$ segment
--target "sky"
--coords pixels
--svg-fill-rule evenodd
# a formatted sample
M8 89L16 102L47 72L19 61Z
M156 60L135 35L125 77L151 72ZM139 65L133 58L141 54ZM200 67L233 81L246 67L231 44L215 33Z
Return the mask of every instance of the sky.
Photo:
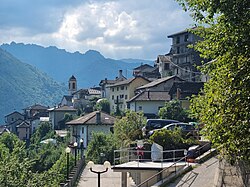
M78 51L84 53L90 49L100 51L105 57L115 59L132 58L153 60L157 58L157 55L169 53L171 45L171 39L167 38L168 35L181 31L193 26L193 22L189 14L183 11L181 6L174 0L0 0L0 44L14 41L18 43L33 44L41 45L45 47L50 46L54 46L72 52Z

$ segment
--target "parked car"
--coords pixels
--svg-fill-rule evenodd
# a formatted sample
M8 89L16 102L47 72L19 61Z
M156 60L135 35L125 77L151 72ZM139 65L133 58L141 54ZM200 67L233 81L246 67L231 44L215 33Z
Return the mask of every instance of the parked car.
M187 136L190 137L188 136L193 136L197 135L197 130L196 130L194 125L188 123L184 123L181 122L177 123L173 123L165 126L160 129L152 130L148 133L150 137L152 135L153 135L154 132L158 130L165 129L170 130L174 130L176 128L180 128L182 132L183 133Z
M174 123L180 123L180 122L176 120L166 119L148 119L146 124L147 125L142 128L142 132L144 136L147 136L149 131L156 129L159 129L167 125Z

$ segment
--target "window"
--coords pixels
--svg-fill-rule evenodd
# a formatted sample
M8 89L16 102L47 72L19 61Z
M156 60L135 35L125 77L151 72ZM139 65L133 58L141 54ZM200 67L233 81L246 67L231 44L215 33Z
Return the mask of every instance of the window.
M119 87L117 87L117 91L119 91Z
M127 86L125 88L127 91Z
M187 42L188 40L188 35L187 33L184 37L184 41Z
M114 92L114 88L112 88L112 92Z
M126 100L128 98L126 94L125 97Z
M164 70L169 70L169 63L165 63L164 66Z
M179 44L180 43L180 39L179 35L176 39L176 44Z
M124 90L124 86L121 86L121 90Z
M114 95L112 95L112 100L114 100Z
M76 86L74 82L72 84L72 89L75 89Z
M139 110L142 110L142 106L139 106Z
M121 99L125 97L124 96L123 94L121 95L120 96Z
M84 127L82 127L82 134L84 134Z
M180 52L180 47L177 47L177 54L181 53Z
M176 70L176 74L179 74L178 67Z
M130 103L127 103L127 109L130 109Z

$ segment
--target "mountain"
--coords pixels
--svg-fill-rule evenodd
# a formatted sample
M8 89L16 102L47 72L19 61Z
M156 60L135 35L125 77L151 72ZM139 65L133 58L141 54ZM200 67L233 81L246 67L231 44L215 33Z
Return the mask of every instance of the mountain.
M99 52L94 50L90 50L83 54L79 52L70 53L63 49L59 49L56 47L44 47L37 45L33 44L29 44L17 43L13 42L9 44L2 44L1 47L9 52L25 63L31 64L55 79L57 81L62 83L67 84L69 78L72 74L77 78L78 84L78 88L85 87L97 86L101 80L106 78L113 79L118 76L118 72L120 69L123 70L123 75L128 77L132 77L132 70L136 67L141 65L141 61L137 60L132 63L133 59L127 60L117 60L106 58Z
M4 116L16 110L20 111L22 109L33 104L38 103L40 104L54 106L55 103L59 103L63 95L67 93L67 88L64 86L58 83L46 74L40 71L36 68L28 64L22 62L13 56L9 53L5 51L0 48L0 104L0 124L3 123Z

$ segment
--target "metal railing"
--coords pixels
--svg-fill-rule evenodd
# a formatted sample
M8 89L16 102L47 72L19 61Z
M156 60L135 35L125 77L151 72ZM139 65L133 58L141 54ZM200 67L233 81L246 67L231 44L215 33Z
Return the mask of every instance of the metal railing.
M190 155L185 155L185 156L181 158L175 162L171 165L165 168L151 177L137 185L137 187L147 186L148 187L150 182L150 181L154 181L155 180L158 182L162 181L162 184L164 179L162 174L168 170L173 167L175 168L174 172L176 175L176 164L181 162L184 161L185 161L186 164L187 158ZM199 147L196 151L199 153L199 157L200 157L203 151L202 150L204 147L210 145L208 144L212 144L209 142L207 144L206 142L203 146ZM209 150L211 154L211 146L209 149ZM159 180L156 179L161 179Z
M170 150L162 151L149 151L141 149L131 148L123 148L125 149L115 150L114 153L114 168L117 165L129 162L136 161L137 161L137 166L139 167L141 162L149 162L156 161L161 163L161 167L163 167L163 163L166 162L174 162L177 160L178 160L184 156L185 149ZM151 155L153 154L157 154L159 156L156 158L152 158Z
M163 172L165 172L171 168L174 167L175 169L175 174L176 172L176 164L184 160L185 162L187 157L188 156L185 156L183 157L177 161L175 162L171 165L163 169L162 170L151 177L139 184L138 183L137 187L145 186L144 185L148 187L148 186L152 186L148 184L151 183L149 182L156 179L157 181L158 182L162 181L162 184L164 179L162 176ZM158 179L160 178L160 180L157 180Z

